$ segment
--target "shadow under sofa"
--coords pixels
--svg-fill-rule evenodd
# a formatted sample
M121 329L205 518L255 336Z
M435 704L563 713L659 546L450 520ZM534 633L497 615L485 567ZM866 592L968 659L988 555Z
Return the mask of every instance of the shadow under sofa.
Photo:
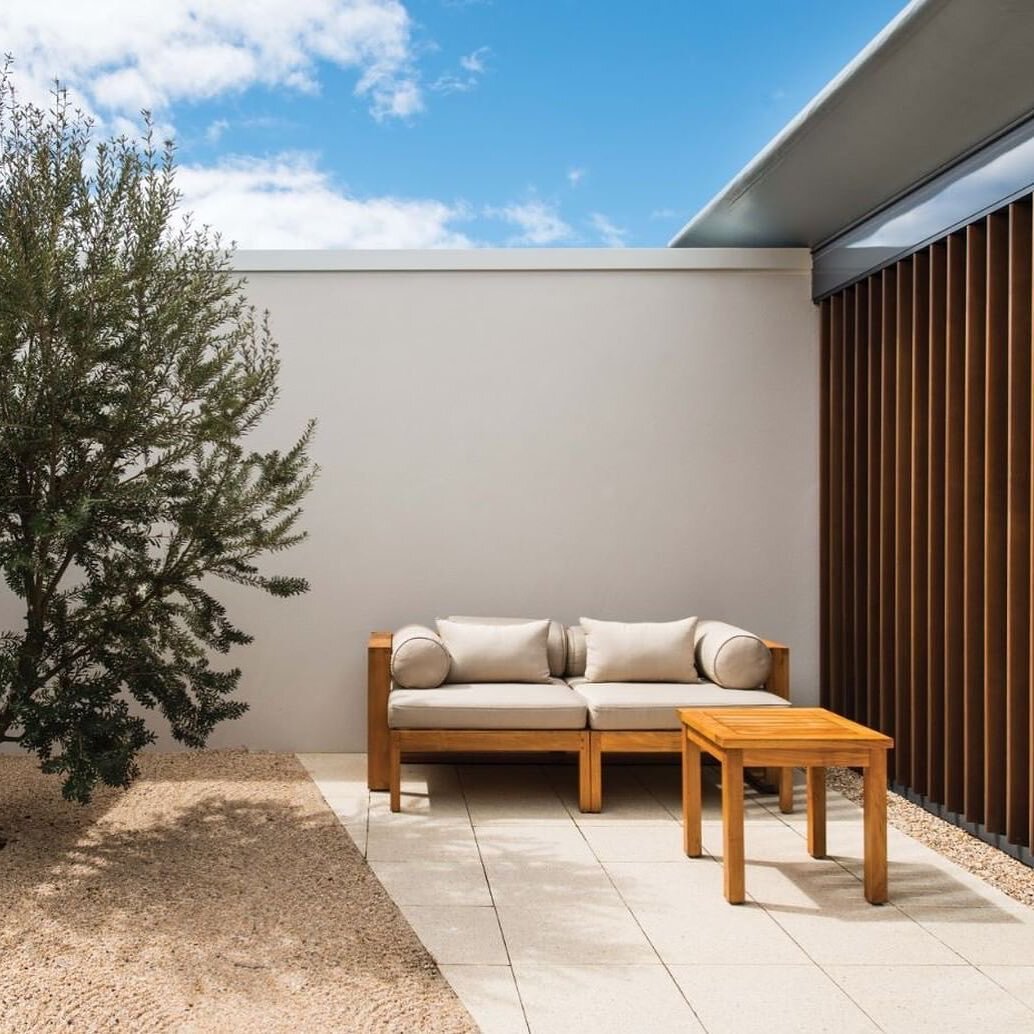
M368 785L371 790L390 790L392 812L401 809L401 765L404 754L569 752L578 755L578 803L582 813L602 810L603 755L607 753L639 754L680 753L681 730L676 711L680 707L789 706L789 647L725 625L736 634L762 642L771 655L771 666L763 684L753 689L727 688L709 680L695 683L589 683L567 657L560 670L548 683L446 683L438 687L409 689L393 686L391 671L393 632L373 632L368 640ZM792 769L768 769L766 779L778 786L780 807L784 812L792 809Z

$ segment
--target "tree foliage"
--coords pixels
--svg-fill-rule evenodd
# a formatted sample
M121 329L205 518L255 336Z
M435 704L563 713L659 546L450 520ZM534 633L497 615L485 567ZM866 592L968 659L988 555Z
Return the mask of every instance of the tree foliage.
M50 111L20 101L6 69L0 79L0 556L0 569L24 616L24 626L0 632L0 737L37 753L45 770L63 774L65 796L85 802L96 784L127 785L135 774L134 755L155 737L131 701L163 714L177 740L199 748L217 723L240 716L247 706L233 697L241 670L217 666L218 656L252 640L230 620L211 588L219 578L287 597L307 590L305 579L262 574L257 561L300 541L300 505L316 474L308 453L313 424L285 451L253 451L244 443L277 399L278 357L267 323L248 303L218 237L179 216L173 145L155 146L149 126L143 139L95 141L93 124L57 90Z

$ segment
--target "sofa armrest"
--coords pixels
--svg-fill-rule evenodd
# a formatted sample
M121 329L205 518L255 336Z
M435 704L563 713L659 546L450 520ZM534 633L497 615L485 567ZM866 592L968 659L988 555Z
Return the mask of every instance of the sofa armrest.
M789 701L790 697L790 682L789 647L776 641L762 640L771 652L773 661L772 671L765 685L767 690Z
M387 707L391 686L391 659L393 634L389 632L372 632L368 639L367 746L368 786L371 790L383 790L389 787L389 733Z

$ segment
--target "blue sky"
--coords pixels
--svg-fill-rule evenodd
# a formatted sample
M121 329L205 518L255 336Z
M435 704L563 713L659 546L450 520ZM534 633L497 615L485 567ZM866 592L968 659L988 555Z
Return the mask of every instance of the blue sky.
M24 94L41 97L51 76L60 76L107 132L132 128L138 108L147 106L178 142L186 204L246 247L661 246L904 6L903 0L645 0L639 4L606 0L100 0L84 6L68 0L7 0L0 14L0 48L13 53Z

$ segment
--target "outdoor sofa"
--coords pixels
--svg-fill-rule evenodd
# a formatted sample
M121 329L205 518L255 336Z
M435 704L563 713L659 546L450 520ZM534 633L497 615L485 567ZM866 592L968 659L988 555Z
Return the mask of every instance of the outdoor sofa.
M557 752L577 753L579 807L584 813L602 809L602 756L606 753L653 754L681 751L678 707L789 706L789 648L723 622L691 619L689 670L676 673L682 681L664 681L664 669L645 671L650 680L627 678L641 670L617 671L626 677L613 679L598 665L587 673L588 650L585 628L523 619L460 617L438 621L439 630L448 627L453 638L451 653L438 633L424 626L408 626L396 632L374 632L368 642L368 786L374 790L389 790L391 811L401 810L400 771L403 755ZM534 626L545 627L547 671L535 671L531 680L507 678L506 664L496 668L476 637L488 635L486 627ZM787 811L792 807L791 770L769 769L764 777L779 786L780 806ZM679 622L627 626L634 638L639 629L664 629ZM610 622L589 622L590 626L611 626Z

